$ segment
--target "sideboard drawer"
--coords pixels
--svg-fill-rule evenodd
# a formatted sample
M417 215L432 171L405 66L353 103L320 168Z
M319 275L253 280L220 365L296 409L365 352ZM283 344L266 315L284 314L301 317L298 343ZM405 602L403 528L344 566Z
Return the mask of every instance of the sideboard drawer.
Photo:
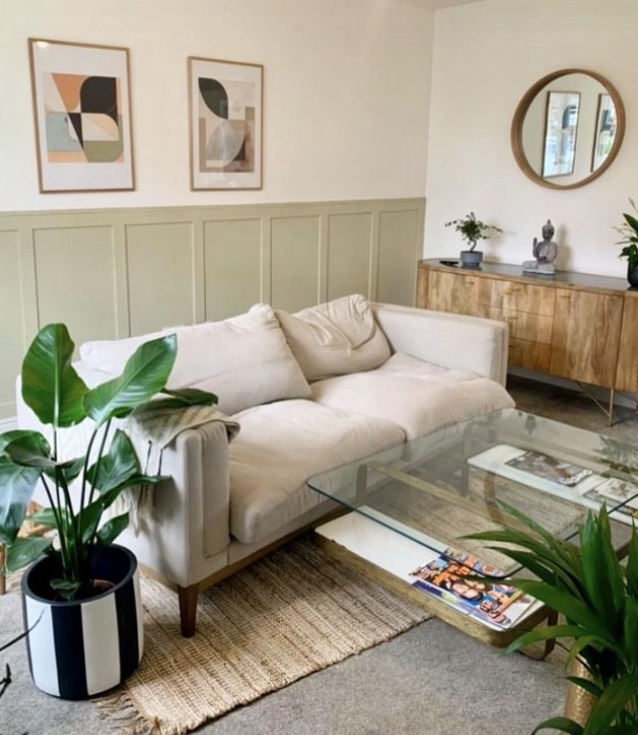
M555 303L555 289L550 286L527 284L515 281L511 282L485 278L480 283L478 298L480 304L487 305L499 309L542 315L552 317L554 313Z
M513 366L546 373L550 372L551 360L551 346L547 344L543 344L514 338L510 338L509 349L509 364Z
M530 313L507 310L489 306L484 304L479 304L479 316L507 323L510 328L510 336L517 339L550 345L552 340L553 317Z

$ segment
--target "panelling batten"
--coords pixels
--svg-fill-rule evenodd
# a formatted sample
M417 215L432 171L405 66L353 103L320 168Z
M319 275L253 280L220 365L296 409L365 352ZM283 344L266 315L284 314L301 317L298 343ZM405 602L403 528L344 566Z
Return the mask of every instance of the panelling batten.
M352 292L362 292L371 299L413 305L417 262L422 246L424 203L423 198L329 202L301 202L277 204L25 212L0 214L0 326L4 344L0 359L0 420L15 415L14 387L23 354L38 328L52 321L65 321L76 343L91 339L120 338L173 325L226 318L245 311L260 300L292 311Z

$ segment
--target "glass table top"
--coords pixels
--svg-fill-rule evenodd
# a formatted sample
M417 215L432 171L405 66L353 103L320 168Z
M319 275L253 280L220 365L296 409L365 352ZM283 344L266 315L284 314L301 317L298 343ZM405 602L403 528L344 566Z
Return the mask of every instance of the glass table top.
M595 511L605 504L610 514L615 545L621 551L629 543L633 518L638 516L638 448L598 434L508 408L468 422L449 427L311 478L308 482L309 488L445 557L449 552L471 554L494 569L492 576L510 577L521 569L500 552L487 548L486 543L464 538L468 534L514 526L518 523L508 512L508 507L516 509L561 539L577 542L578 528L590 510Z

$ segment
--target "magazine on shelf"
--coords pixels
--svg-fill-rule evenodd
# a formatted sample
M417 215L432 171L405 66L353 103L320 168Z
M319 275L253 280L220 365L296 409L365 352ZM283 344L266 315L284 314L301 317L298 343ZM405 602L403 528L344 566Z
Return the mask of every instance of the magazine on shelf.
M509 466L546 480L553 481L568 487L572 487L593 474L592 470L584 468L533 450L529 450L505 462Z
M624 502L624 505L617 511L631 517L638 514L638 484L623 479L603 476L607 469L602 465L594 469L575 464L534 450L527 450L508 445L498 445L467 460L469 465L568 500L576 501L593 509L597 509L604 503L612 509Z
M412 586L428 594L438 597L451 606L483 622L500 629L508 629L525 614L536 601L509 585L475 579L479 575L493 575L502 576L501 572L492 566L482 562L473 555L448 548L443 554L412 572Z

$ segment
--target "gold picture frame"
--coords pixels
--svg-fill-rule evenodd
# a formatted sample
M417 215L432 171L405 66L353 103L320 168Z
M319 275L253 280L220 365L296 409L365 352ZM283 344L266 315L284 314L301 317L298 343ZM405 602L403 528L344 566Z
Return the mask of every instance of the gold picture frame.
M129 48L38 38L28 38L39 189L40 193L74 193L128 191L135 190L135 177L130 80Z
M188 56L189 152L191 190L259 190L263 188L263 86L264 68L262 64Z

